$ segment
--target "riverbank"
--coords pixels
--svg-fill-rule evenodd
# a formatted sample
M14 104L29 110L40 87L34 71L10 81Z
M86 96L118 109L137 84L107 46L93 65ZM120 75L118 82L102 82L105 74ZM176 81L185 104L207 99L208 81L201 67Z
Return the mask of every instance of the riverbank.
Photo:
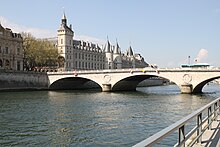
M48 89L48 77L46 73L41 72L23 71L5 70L0 70L0 91L21 90L43 90Z

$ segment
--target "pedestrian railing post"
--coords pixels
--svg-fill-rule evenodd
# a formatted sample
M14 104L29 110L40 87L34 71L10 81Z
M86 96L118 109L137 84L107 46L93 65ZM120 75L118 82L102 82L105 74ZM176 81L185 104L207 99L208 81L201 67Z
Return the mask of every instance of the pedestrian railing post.
M202 113L200 113L197 117L197 128L198 126L197 132L197 136L201 136L198 138L197 143L201 143L202 141L202 136L199 135L201 135L202 131Z
M214 120L217 120L217 111L218 103L217 101L214 105Z
M220 101L219 99L218 104L219 109L218 113L220 114Z
M179 145L182 144L183 141L185 140L185 125L183 125L183 126L179 128L179 143L178 141ZM179 147L185 147L185 143L183 143L184 144Z
M210 130L212 126L211 125L211 114L212 116L211 112L212 114L211 109L211 105L208 109L208 129Z
M220 98L218 98L194 112L185 117L173 124L150 137L146 139L135 145L135 147L150 146L152 146L159 142L169 135L175 131L178 131L178 142L174 145L180 147L190 146L194 146L196 142L197 143L202 143L202 134L208 129L209 131L212 127L212 122L213 122L215 118L219 117L220 113ZM192 119L197 120L197 125L191 130L187 133L186 131L185 133L185 127L187 123L192 120ZM197 134L196 135L196 136L193 135Z

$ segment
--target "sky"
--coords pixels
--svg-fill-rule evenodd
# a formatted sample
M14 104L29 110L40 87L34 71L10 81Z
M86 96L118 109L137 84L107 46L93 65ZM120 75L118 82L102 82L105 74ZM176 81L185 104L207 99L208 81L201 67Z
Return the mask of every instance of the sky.
M117 39L123 53L131 45L135 53L140 53L144 58L147 63L155 64L162 68L169 68L178 67L182 64L193 63L196 61L202 63L208 63L215 67L220 67L220 0L30 0L1 0L0 19L1 26L11 28L13 32L28 32L38 38L49 38L56 37L57 31L60 25L63 12L66 14L68 25L71 24L75 34L74 38L97 43L101 46L105 44L108 37L111 44L115 44Z

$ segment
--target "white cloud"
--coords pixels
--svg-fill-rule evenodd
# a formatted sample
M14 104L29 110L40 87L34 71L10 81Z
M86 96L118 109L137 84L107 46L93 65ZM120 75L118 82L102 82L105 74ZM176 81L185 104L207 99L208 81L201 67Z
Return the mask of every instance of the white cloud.
M100 39L95 37L83 35L80 35L75 37L77 40L81 40L91 42L97 44L101 45L100 46L100 47L106 43L106 40Z
M208 55L208 51L205 49L200 49L200 50L196 58L195 57L195 62L200 62L204 61L207 57Z
M56 31L57 30L51 30L39 28L32 27L28 27L23 25L17 24L9 20L2 16L0 16L0 22L3 27L12 29L13 32L17 32L21 33L22 32L26 32L31 33L34 37L41 38L48 38L55 37L57 36ZM95 43L100 45L100 47L105 44L106 41L105 40L90 36L84 35L78 35L80 36L76 36L75 39L82 40Z
M34 37L41 38L55 37L56 35L56 31L45 29L32 27L28 27L23 25L17 24L9 20L2 16L0 16L0 20L1 24L3 27L12 29L13 32L17 32L21 33L22 32L26 32L31 33Z

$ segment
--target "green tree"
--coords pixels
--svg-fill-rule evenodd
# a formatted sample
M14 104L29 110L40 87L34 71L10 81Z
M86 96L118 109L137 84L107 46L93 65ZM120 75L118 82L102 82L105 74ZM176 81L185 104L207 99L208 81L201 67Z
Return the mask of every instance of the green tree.
M43 40L37 39L34 37L29 33L22 33L23 40L23 44L25 61L25 68L28 69L36 67L56 67L57 65L58 52L53 42L47 40Z

